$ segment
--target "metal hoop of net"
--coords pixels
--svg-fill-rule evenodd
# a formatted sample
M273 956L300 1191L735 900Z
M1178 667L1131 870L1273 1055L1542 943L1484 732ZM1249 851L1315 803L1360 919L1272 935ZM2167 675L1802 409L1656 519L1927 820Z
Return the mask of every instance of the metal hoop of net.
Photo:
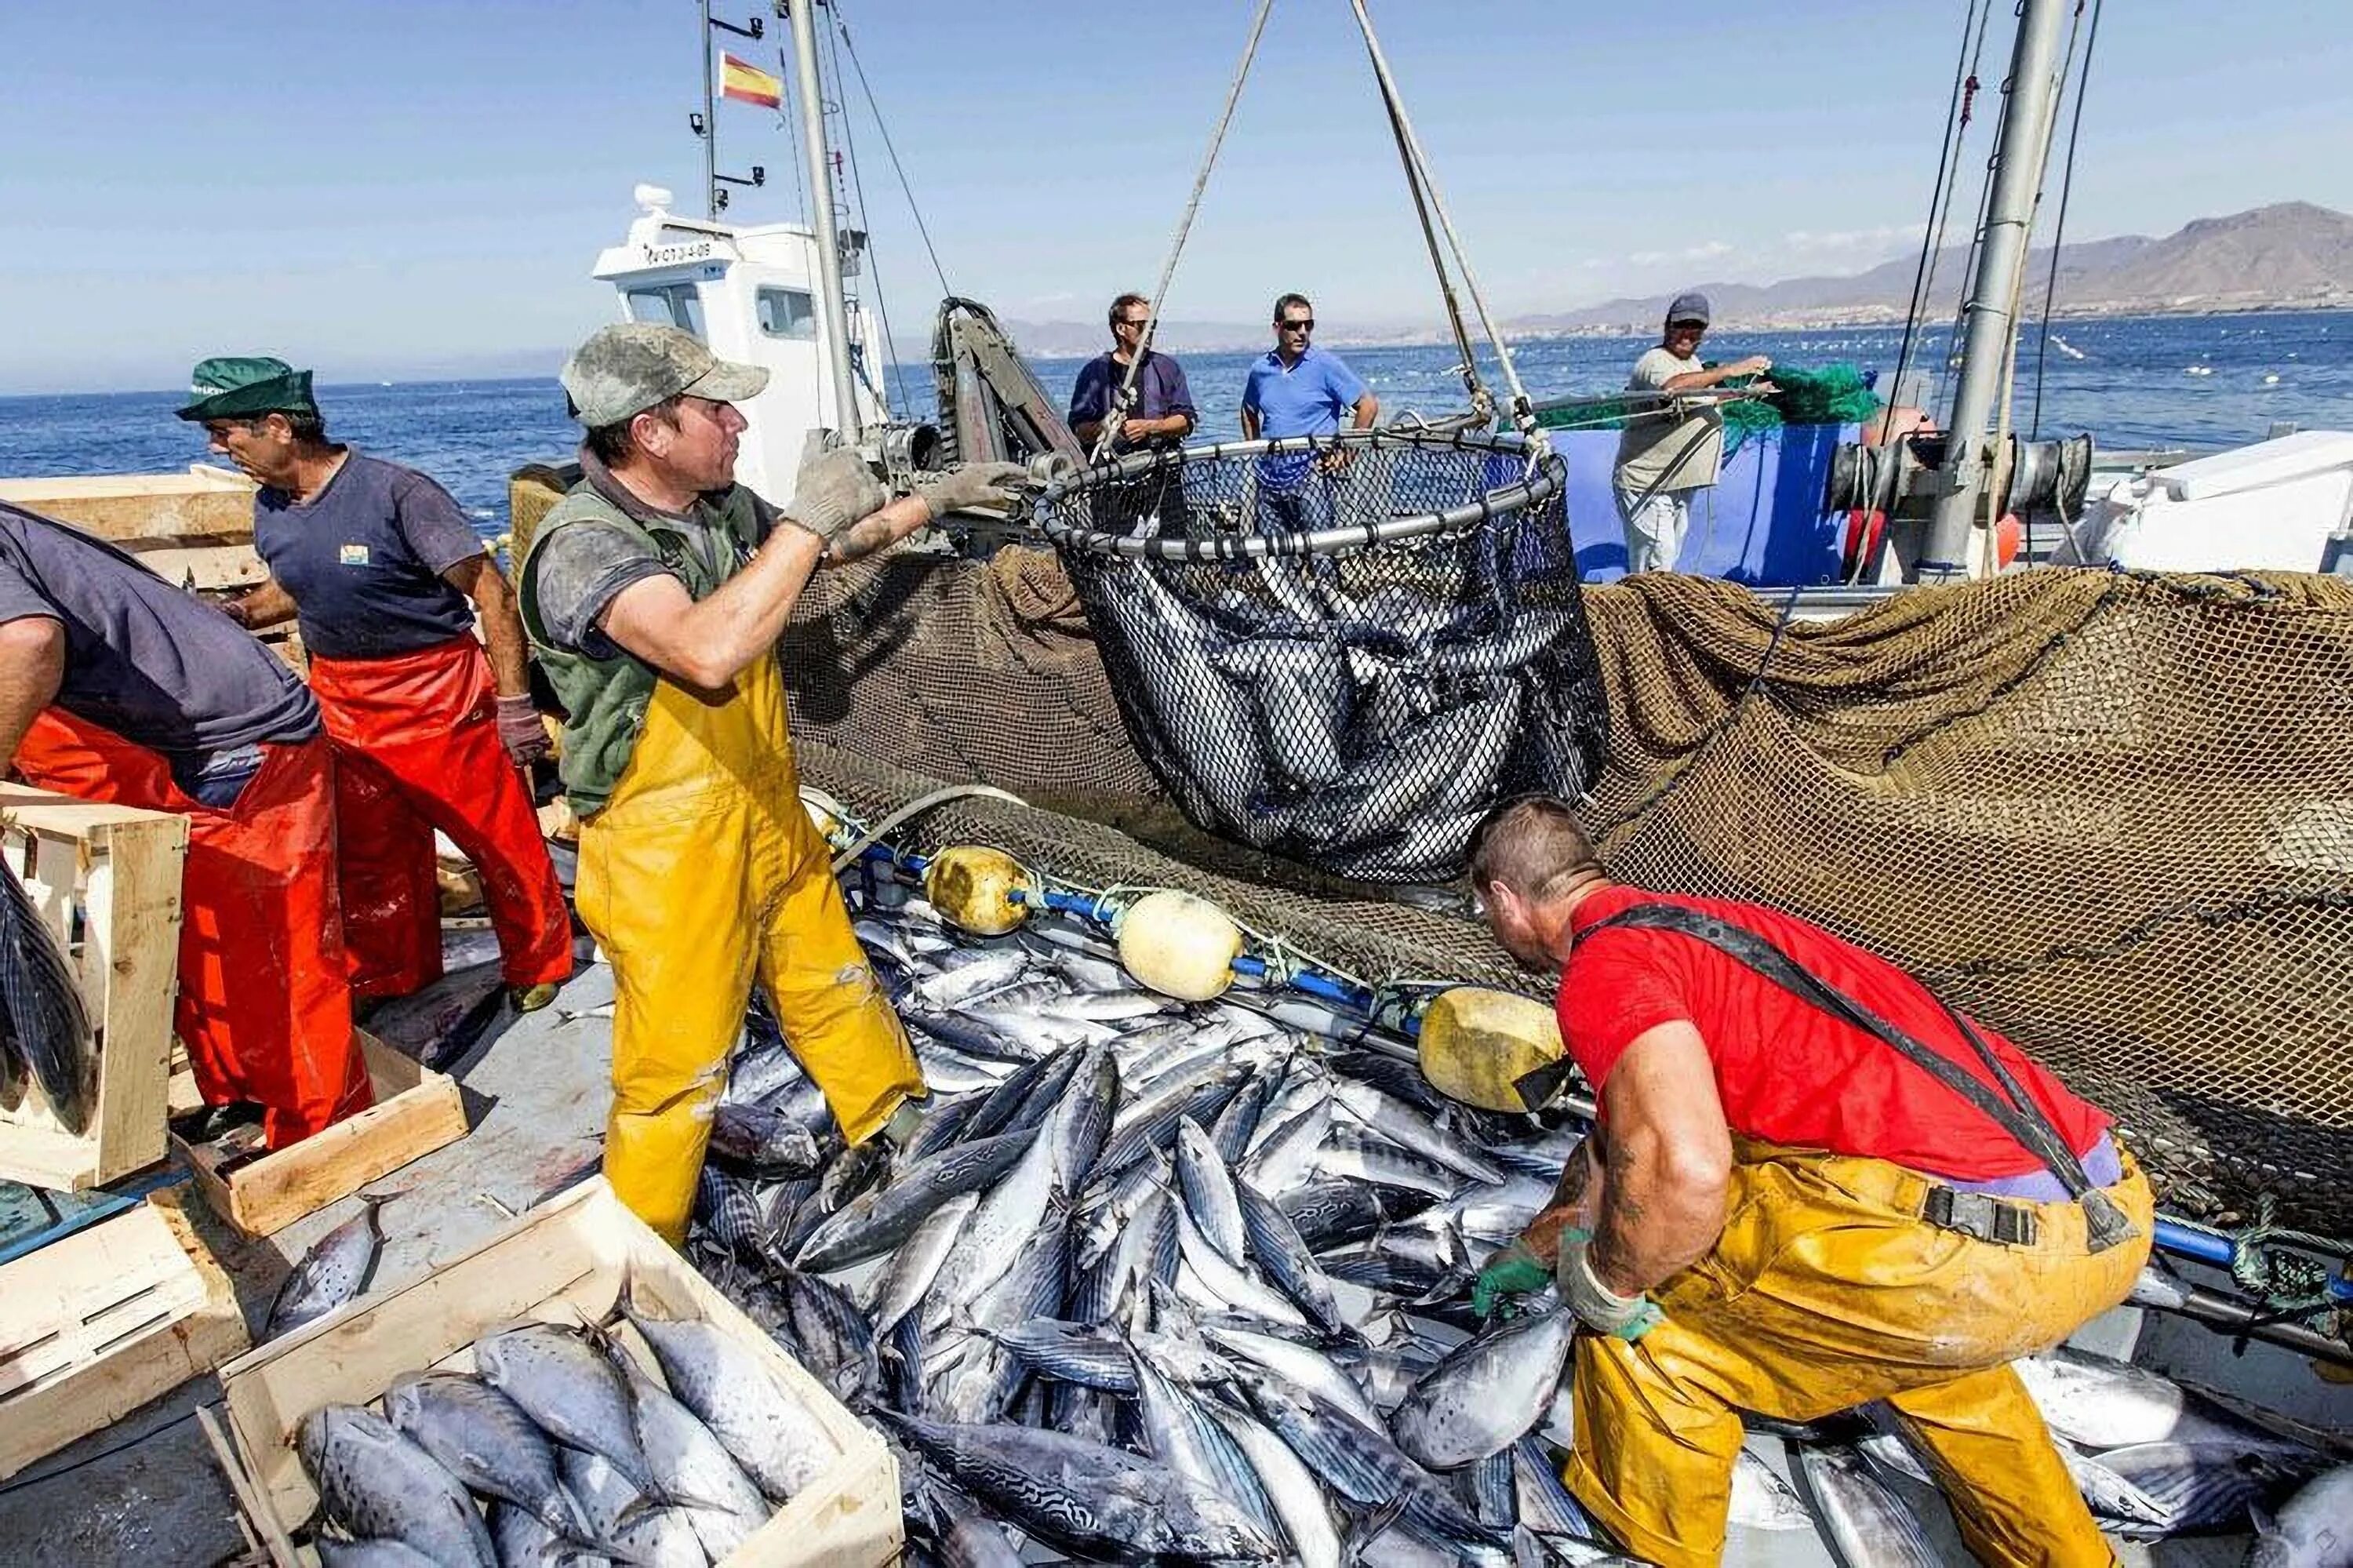
M1540 790L1576 800L1600 775L1609 713L1565 519L1563 460L1513 435L1384 430L1137 453L1090 468L1046 490L1035 513L1079 592L1127 727L1140 753L1187 817L1202 830L1352 879L1426 884L1459 876L1472 828L1500 800Z

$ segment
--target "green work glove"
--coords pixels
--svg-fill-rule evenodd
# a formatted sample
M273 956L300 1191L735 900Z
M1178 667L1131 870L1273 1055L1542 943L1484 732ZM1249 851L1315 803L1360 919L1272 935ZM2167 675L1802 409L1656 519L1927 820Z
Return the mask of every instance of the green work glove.
M1516 1240L1493 1255L1477 1276L1472 1288L1472 1307L1482 1320L1493 1317L1508 1298L1538 1292L1553 1280L1553 1272L1523 1240Z
M1589 1260L1590 1234L1580 1229L1564 1229L1555 1279L1563 1301L1587 1329L1633 1343L1664 1320L1662 1310L1644 1295L1621 1296L1605 1287L1594 1274Z

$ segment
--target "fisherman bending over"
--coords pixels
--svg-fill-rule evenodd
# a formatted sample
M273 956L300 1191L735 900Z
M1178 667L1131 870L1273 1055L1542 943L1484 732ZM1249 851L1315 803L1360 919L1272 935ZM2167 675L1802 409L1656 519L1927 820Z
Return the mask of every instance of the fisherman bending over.
M1561 969L1558 1015L1568 1053L1600 1096L1596 1134L1572 1159L1555 1203L1482 1273L1477 1303L1552 1284L1583 1323L1573 1367L1574 1438L1564 1480L1630 1552L1670 1568L1717 1561L1745 1411L1797 1423L1884 1399L1930 1459L1970 1549L1985 1563L2107 1564L2114 1559L2010 1361L2050 1348L2125 1297L2148 1255L2153 1230L2150 1190L2109 1133L2109 1120L2001 1036L1949 1011L1905 972L1806 922L1757 905L1654 894L1611 881L1567 805L1538 798L1499 807L1474 836L1471 877L1499 941L1531 969Z
M581 823L577 910L613 963L617 989L606 1173L620 1198L674 1244L682 1241L712 1119L756 977L797 1054L852 1144L914 1121L913 1100L925 1092L919 1065L851 930L827 847L800 804L776 642L798 595L819 566L864 555L907 537L947 509L1003 503L1024 471L1013 464L977 464L894 501L851 450L813 453L782 513L732 480L744 418L734 406L765 387L766 370L718 360L695 338L669 325L628 324L601 328L563 366L562 384L588 435L580 456L585 477L539 525L519 575L523 621L568 712L560 767Z
M1723 458L1723 415L1715 400L1709 398L1685 409L1671 402L1651 409L1637 408L1621 433L1612 481L1625 535L1629 574L1674 570L1689 526L1691 493L1717 483ZM1768 371L1771 360L1760 355L1709 369L1695 355L1711 314L1705 295L1690 291L1677 296L1668 306L1662 340L1639 357L1626 388L1630 392L1690 393L1717 387L1730 380ZM1766 385L1743 388L1742 396L1773 390Z
M372 1088L353 1041L334 871L334 799L317 705L290 667L212 607L164 581L121 550L63 524L0 503L0 759L34 786L89 800L186 815L191 828L182 876L176 1034L186 1044L198 1092L210 1107L259 1106L268 1147L280 1150L370 1105Z
M510 587L456 501L428 476L329 441L305 372L275 359L220 357L195 366L196 398L177 415L204 428L210 446L257 482L253 540L271 576L263 587L223 607L248 629L297 616L315 694L335 757L338 873L352 991L359 998L406 995L439 979L443 966L433 832L443 832L479 869L511 999L523 1012L545 1005L573 968L570 919L522 768L547 753L547 736L528 692L527 650ZM472 634L477 612L489 650Z

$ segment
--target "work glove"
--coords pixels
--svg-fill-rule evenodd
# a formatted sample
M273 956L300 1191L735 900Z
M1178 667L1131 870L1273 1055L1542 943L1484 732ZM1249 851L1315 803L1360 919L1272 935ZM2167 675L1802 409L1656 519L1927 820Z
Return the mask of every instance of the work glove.
M496 718L499 740L510 757L517 765L525 768L548 755L551 747L545 726L529 694L501 695L497 699Z
M1553 1273L1523 1240L1515 1240L1492 1256L1474 1280L1472 1294L1473 1311L1482 1319L1490 1319L1510 1298L1535 1293L1553 1281Z
M794 494L781 514L785 519L825 541L888 504L890 493L858 452L849 448L824 448L825 432L812 431L796 478Z
M1011 461L974 462L915 489L914 493L924 501L934 520L949 512L975 506L1009 507L1039 485L1025 465Z
M1664 1313L1644 1295L1620 1296L1600 1283L1589 1263L1590 1232L1571 1228L1563 1230L1555 1281L1563 1302L1587 1329L1630 1342L1638 1340L1664 1319Z

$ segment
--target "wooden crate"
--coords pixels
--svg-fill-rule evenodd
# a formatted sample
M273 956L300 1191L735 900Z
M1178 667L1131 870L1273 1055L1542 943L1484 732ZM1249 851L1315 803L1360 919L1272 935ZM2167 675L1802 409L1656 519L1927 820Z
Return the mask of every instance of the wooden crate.
M404 1287L376 1292L239 1359L221 1371L235 1465L230 1479L280 1568L316 1563L311 1549L291 1546L288 1536L316 1506L316 1493L290 1446L290 1434L304 1414L326 1403L366 1404L404 1372L433 1367L471 1368L470 1346L487 1331L525 1318L572 1324L606 1316L627 1274L635 1277L639 1299L659 1313L706 1318L755 1350L841 1446L841 1457L726 1560L728 1568L870 1568L897 1560L904 1544L897 1468L886 1445L622 1204L597 1178L518 1218L474 1250Z
M174 1135L171 1143L192 1170L196 1186L217 1214L248 1235L267 1235L467 1135L470 1129L458 1085L363 1030L355 1030L376 1096L374 1107L287 1149L248 1159L261 1140L259 1127L245 1127L215 1142L193 1145ZM183 1074L173 1080L172 1097L174 1113L199 1104L192 1075Z
M242 535L249 554L256 483L237 471L200 463L176 472L0 479L0 499L126 546L129 541Z
M0 850L69 953L98 1042L99 1089L88 1129L76 1136L58 1124L36 1089L15 1111L0 1111L0 1178L69 1192L108 1183L157 1161L165 1155L165 1112L181 923L181 880L189 830L184 816L81 800L14 784L0 784L0 815L8 821Z
M250 1340L230 1282L169 1195L162 1196L0 1267L0 1478L5 1478L247 1350Z

